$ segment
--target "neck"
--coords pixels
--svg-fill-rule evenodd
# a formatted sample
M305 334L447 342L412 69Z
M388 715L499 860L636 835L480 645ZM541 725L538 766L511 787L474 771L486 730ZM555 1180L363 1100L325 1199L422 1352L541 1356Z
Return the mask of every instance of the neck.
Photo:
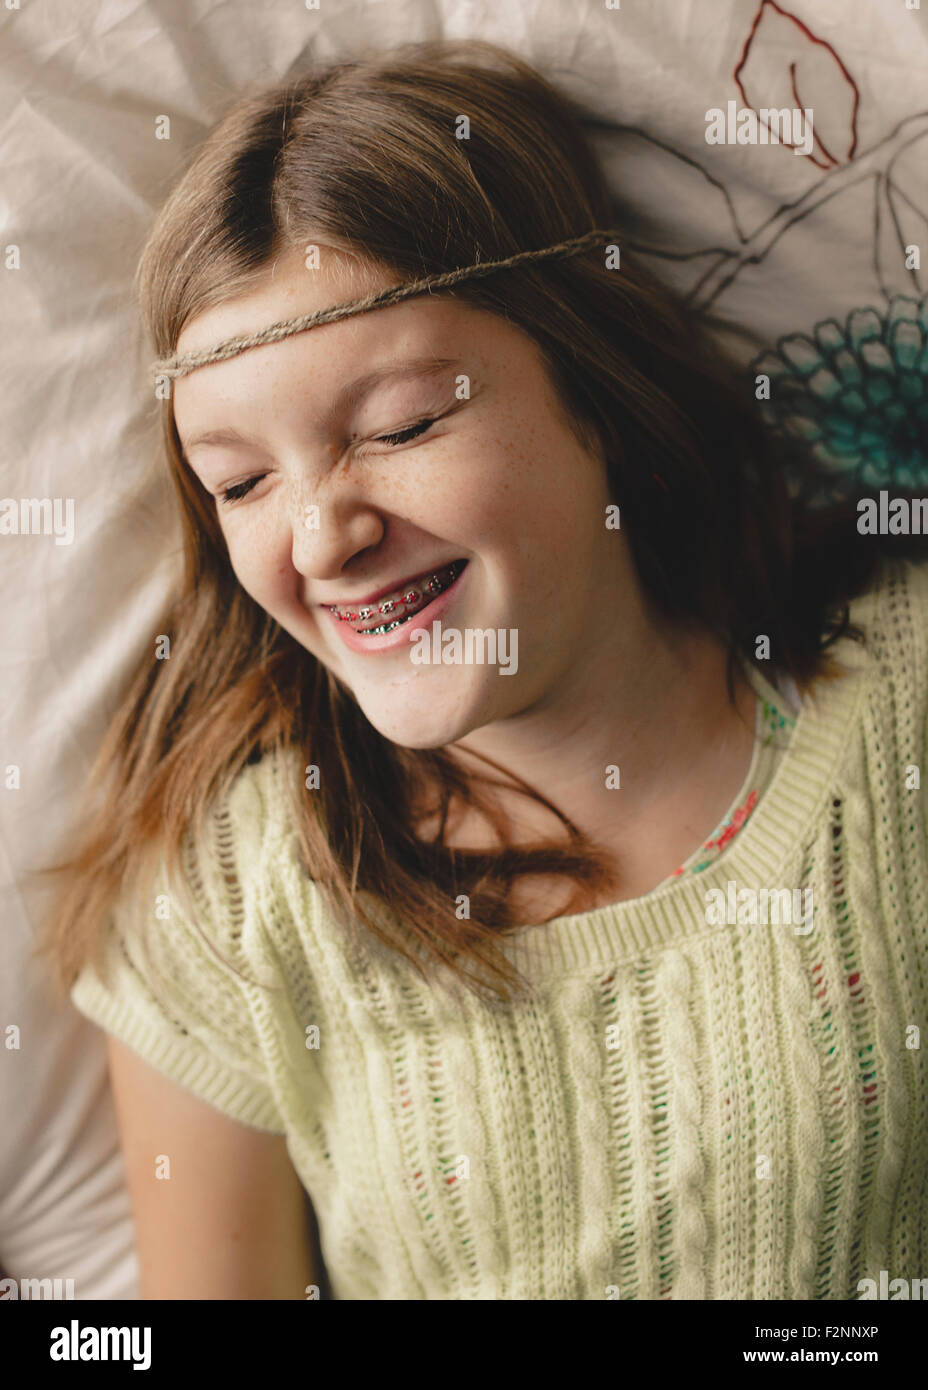
M658 624L637 587L623 590L623 623L599 633L593 662L565 661L563 679L539 701L515 717L480 729L453 745L454 751L481 755L541 792L588 837L612 856L618 878L628 885L666 877L713 830L742 784L753 749L755 694L738 666L735 675L735 707L729 700L726 679L727 650L721 640L706 631ZM516 836L556 835L558 827L550 812L522 796L514 796L505 807ZM458 844L476 848L472 818L461 824Z

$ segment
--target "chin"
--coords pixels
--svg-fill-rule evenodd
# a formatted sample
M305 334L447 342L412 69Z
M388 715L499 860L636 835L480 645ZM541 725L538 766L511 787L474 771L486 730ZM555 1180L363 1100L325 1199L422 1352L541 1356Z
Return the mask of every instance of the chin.
M464 702L459 691L436 692L432 700L403 698L403 692L396 692L395 699L383 699L383 693L356 696L362 712L375 729L392 743L411 749L437 749L455 742L483 725L487 720L479 713L477 700Z
M469 722L434 717L426 723L420 720L412 720L400 713L396 719L392 719L381 710L375 719L365 710L365 714L371 724L387 739L398 746L410 749L436 749L444 747L463 737L477 726Z

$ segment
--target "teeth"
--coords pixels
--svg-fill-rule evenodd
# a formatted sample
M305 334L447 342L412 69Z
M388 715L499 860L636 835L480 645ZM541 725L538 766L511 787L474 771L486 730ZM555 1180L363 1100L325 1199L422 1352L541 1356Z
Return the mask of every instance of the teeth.
M373 628L361 630L362 635L384 635L396 629L412 618L415 614L410 614L405 617L388 624L377 626Z
M464 566L454 562L442 572L430 574L420 589L412 587L396 598L386 599L375 605L366 605L356 611L346 610L341 611L334 605L331 610L339 620L353 623L367 621L377 613L388 615L394 612L398 603L414 610L403 614L398 619L369 628L354 630L365 635L383 635L394 630L408 621L435 596L450 586L461 573Z

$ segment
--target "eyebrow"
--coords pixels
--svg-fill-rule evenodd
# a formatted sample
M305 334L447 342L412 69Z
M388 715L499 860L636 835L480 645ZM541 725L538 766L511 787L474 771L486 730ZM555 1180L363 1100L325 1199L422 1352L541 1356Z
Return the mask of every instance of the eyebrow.
M415 356L394 364L372 370L348 384L333 398L327 413L328 419L346 408L354 406L382 382L388 379L439 374L448 368L460 364L458 359L432 356ZM233 429L221 428L196 433L182 445L186 454L196 446L226 446L253 445L261 448L260 441Z

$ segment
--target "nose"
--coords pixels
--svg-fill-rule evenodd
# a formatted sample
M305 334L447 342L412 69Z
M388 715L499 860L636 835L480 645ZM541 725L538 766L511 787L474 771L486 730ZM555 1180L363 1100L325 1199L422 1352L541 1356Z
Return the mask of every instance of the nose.
M289 518L291 533L291 558L294 569L308 580L323 583L339 578L353 556L378 544L383 536L384 523L377 509L355 489L346 486L325 489L324 494L311 499L301 489L295 489L290 499Z

